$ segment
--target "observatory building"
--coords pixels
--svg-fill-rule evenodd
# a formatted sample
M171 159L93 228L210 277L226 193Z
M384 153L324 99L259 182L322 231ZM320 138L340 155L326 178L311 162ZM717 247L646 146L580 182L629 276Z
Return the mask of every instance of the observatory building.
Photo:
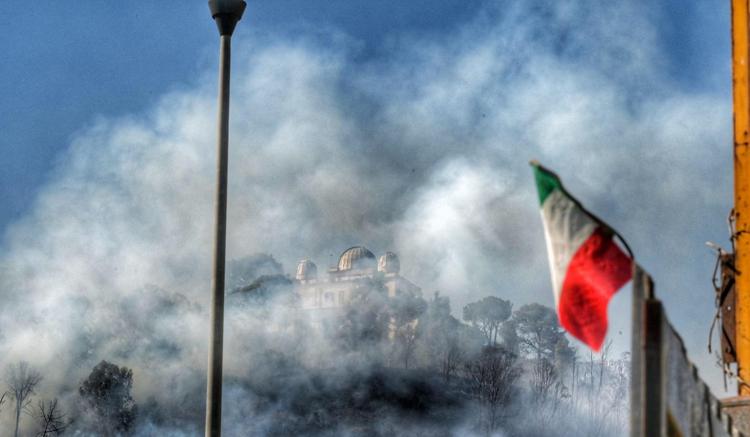
M369 250L362 246L354 246L344 251L340 256L337 265L330 268L323 275L319 275L317 267L310 259L303 259L298 264L294 282L295 290L300 298L300 304L303 309L334 309L344 307L360 292L364 291L371 286L373 279L381 279L389 297L394 297L398 293L420 293L421 289L411 282L400 275L400 264L397 255L392 252L387 252L378 258Z

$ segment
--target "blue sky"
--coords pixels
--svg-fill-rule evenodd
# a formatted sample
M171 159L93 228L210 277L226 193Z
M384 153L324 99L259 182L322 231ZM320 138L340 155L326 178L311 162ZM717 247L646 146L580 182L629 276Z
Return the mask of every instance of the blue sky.
M44 183L58 153L66 148L73 134L91 123L96 117L126 114L143 110L167 90L186 86L204 78L200 73L214 64L215 33L204 2L85 2L79 8L55 1L28 2L8 1L0 5L0 32L3 42L3 62L0 66L0 123L2 159L0 163L0 228L4 227L24 213L40 184ZM393 0L372 2L339 0L315 2L289 1L251 1L239 34L278 31L294 34L318 27L340 29L364 45L364 57L379 57L388 62L388 39L400 34L443 35L472 17L484 2L451 0L402 2ZM728 86L728 3L704 0L693 2L665 1L660 20L663 44L668 48L670 74L681 87L726 91Z
M0 171L0 198L4 206L0 212L0 227L4 227L25 212L39 185L44 182L57 154L66 148L73 134L88 125L95 117L120 115L143 110L167 90L182 87L205 78L200 73L215 63L216 34L205 1L126 2L85 2L79 8L55 1L29 2L9 1L0 5L4 61L0 67L0 110L4 115L0 120L2 160ZM387 56L386 42L390 34L405 32L442 32L473 15L482 2L447 1L438 3L429 1L408 2L390 1L368 2L335 1L313 2L299 0L251 2L239 33L279 31L292 34L319 27L340 29L366 44L365 56Z
M414 1L252 1L236 32L232 117L232 167L230 171L230 258L257 252L273 252L290 272L298 258L311 256L321 265L348 245L364 243L376 252L398 250L405 273L430 292L437 289L451 297L455 311L469 301L493 293L521 304L534 301L552 304L541 230L527 160L535 157L559 172L570 189L626 236L639 259L654 275L661 294L693 357L716 388L720 379L704 346L714 304L709 279L713 261L704 241L726 242L725 217L731 207L731 140L729 2L634 1L603 5L594 0ZM5 61L0 64L0 226L4 235L0 255L26 293L1 290L0 329L11 326L18 308L28 308L41 319L53 307L66 327L57 343L76 345L76 298L91 301L94 308L106 308L112 296L127 295L147 283L178 289L199 303L206 297L213 160L217 34L205 2L83 2L77 10L56 1L0 3L0 33ZM57 356L23 346L24 333L9 330L0 346L0 355L54 363ZM617 329L624 329L629 306L621 301L609 312Z

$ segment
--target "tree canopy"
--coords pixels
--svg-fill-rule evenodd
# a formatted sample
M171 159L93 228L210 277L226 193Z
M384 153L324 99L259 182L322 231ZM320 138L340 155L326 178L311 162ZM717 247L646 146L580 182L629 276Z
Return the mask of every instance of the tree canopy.
M488 296L479 301L471 303L465 306L463 310L463 319L479 329L486 338L488 345L496 345L500 326L511 317L512 309L512 302L493 296Z
M80 384L79 391L84 407L89 414L87 418L90 422L91 427L98 432L107 435L111 435L119 432L128 431L133 425L136 414L136 406L131 394L133 379L133 371L102 360L92 371L88 377Z
M559 325L556 312L553 309L537 303L523 305L514 312L512 321L515 325L521 347L525 352L536 355L537 358L546 358L552 360L555 354L556 348L563 339L567 345L563 330Z

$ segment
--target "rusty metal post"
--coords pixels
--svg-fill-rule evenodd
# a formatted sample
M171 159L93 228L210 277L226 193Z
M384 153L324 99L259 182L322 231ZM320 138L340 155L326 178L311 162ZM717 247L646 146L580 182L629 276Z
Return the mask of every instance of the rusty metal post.
M228 148L230 75L231 55L231 37L236 24L240 20L245 8L245 2L241 0L209 0L209 7L219 30L220 36L219 95L218 100L217 181L216 190L214 256L210 313L210 330L207 375L205 437L219 437L221 433L223 364L223 333L225 278L226 233Z
M737 299L736 318L736 342L738 377L738 395L750 395L750 387L743 381L750 381L750 156L748 152L748 143L750 132L750 98L748 82L749 72L748 40L750 36L748 32L748 0L732 0L732 31L733 77L734 129L734 210L736 222L735 249L735 265L739 273L736 278L736 295Z

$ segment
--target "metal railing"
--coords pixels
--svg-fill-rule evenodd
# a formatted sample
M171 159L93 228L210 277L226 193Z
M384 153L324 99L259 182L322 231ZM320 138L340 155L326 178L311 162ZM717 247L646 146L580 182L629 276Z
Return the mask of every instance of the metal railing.
M631 385L631 437L684 437L691 436L738 437L743 435L734 427L730 416L723 411L721 402L713 396L705 382L700 378L696 367L688 358L683 341L669 321L661 302L656 298L652 278L636 264L633 279L633 307Z

